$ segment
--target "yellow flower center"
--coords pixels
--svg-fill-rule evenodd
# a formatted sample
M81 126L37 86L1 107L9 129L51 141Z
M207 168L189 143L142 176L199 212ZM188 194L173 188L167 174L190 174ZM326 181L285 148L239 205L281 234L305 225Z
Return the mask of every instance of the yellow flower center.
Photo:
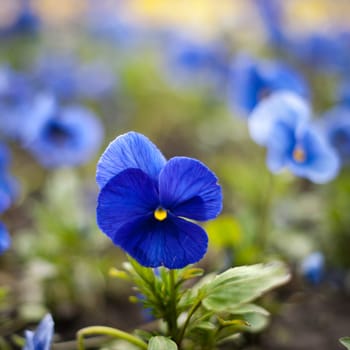
M294 149L293 153L293 157L295 161L300 162L301 162L305 161L306 155L303 149L299 146L298 146Z
M154 216L158 221L162 221L166 219L167 217L167 210L161 207L158 207L154 212Z

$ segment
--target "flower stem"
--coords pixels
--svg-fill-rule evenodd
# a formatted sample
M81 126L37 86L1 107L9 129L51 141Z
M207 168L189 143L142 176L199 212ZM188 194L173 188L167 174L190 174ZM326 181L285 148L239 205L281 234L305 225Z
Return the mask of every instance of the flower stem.
M128 333L114 328L102 326L90 326L92 327L81 328L77 333L77 341L79 350L85 350L84 343L84 336L93 335L104 335L124 340L139 347L141 349L147 350L147 344L140 339Z
M167 324L168 322L169 333L175 341L175 338L176 340L178 330L177 325L177 291L175 279L175 270L171 269L169 271L169 304L168 306L169 310Z
M257 240L260 247L261 247L262 253L264 253L267 245L269 232L270 229L271 213L273 199L274 187L274 175L270 172L268 172L268 176L267 183L265 190L264 195L261 211Z
M182 341L185 334L186 329L193 315L201 305L202 299L199 299L191 308L183 325L181 329L178 338L175 340L177 340L177 344L180 346Z

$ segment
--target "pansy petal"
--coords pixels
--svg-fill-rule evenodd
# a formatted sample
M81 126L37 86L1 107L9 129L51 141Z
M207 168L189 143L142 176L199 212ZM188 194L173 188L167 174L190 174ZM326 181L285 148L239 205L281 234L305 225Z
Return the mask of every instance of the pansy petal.
M161 172L159 178L159 193L161 205L169 210L175 215L202 221L215 218L220 212L222 208L222 197L221 188L217 182L217 178L213 172L198 160L184 157L175 157L170 159Z
M271 137L267 145L267 165L270 171L274 173L279 172L286 164L290 153L292 153L295 142L294 130L280 120L273 128L271 133Z
M51 315L47 314L42 320L39 325L36 331L33 339L36 346L35 349L49 349L53 334L54 322Z
M101 188L113 177L122 171L129 168L136 168L140 169L154 180L158 179L158 174L165 164L166 160L160 151L147 137L135 132L129 132L118 137L112 142L109 145L101 157L97 165L96 181Z
M127 169L115 176L102 188L98 198L97 213L97 221L98 225L103 232L113 240L115 235L119 228L128 222L132 221L141 216L147 215L157 208L158 202L157 194L154 181L140 169Z
M331 181L339 173L340 163L339 158L335 151L326 141L322 136L313 129L306 129L301 139L301 143L307 154L307 158L305 162L301 163L292 162L289 166L292 172L297 175L307 178L316 183L325 183Z
M309 107L305 100L296 94L291 92L281 92L275 93L263 100L253 111L248 120L249 131L252 138L258 145L266 145L271 137L271 133L276 121L282 121L293 127L304 124L309 119L310 115Z
M9 234L7 229L4 224L0 223L0 254L1 254L9 248L11 244L11 238Z
M208 239L204 230L199 226L185 220L169 215L167 219L161 222L156 220L150 214L150 216L137 219L121 227L114 238L114 242L123 249L143 266L152 267L164 266L171 269L177 269L196 262L200 260L206 252L208 243Z

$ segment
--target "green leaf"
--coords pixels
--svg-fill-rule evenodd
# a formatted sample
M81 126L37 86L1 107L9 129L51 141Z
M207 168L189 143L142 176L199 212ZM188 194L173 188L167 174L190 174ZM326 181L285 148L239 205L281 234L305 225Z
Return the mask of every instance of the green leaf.
M175 342L168 338L163 336L155 336L150 339L148 346L148 350L177 350L178 348Z
M229 306L229 307L224 310L232 314L235 314L244 315L248 313L255 313L260 314L265 316L269 316L269 312L265 309L257 305L253 304L245 304L236 306L238 305Z
M213 280L202 287L205 296L202 301L205 308L216 311L225 311L229 308L231 309L235 306L250 302L269 290L285 283L289 280L290 276L286 266L277 262L268 264L259 264L248 266L243 266L232 268L215 277Z
M257 313L247 313L244 316L245 321L250 325L245 327L242 329L250 333L255 333L260 332L266 328L269 322L269 317L265 315Z
M350 350L350 337L343 337L339 339L340 343L345 346L348 350Z

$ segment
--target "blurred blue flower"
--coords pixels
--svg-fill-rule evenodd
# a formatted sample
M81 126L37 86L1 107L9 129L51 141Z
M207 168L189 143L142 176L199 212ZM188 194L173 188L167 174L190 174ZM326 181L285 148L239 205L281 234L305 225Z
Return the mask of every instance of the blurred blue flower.
M54 322L51 315L47 314L41 321L37 328L35 332L28 330L25 331L25 336L26 342L22 350L49 350L51 346L52 339L54 330Z
M350 162L350 106L344 105L339 105L324 113L320 121L320 124L323 132L330 143L337 151L343 162L348 163Z
M143 135L134 132L130 132L116 138L108 147L98 162L96 178L101 190L98 198L97 213L97 222L100 228L114 243L122 248L142 265L150 267L164 266L172 269L181 268L189 264L199 261L204 255L207 249L208 239L204 230L191 220L204 221L215 218L220 212L222 208L222 199L221 188L218 184L216 176L203 164L197 160L184 157L175 157L167 161L157 147Z
M10 37L14 35L32 34L36 34L40 27L40 19L37 13L36 13L31 5L30 0L17 0L17 3L19 3L19 11L15 14L13 19L10 23L5 26L0 26L0 37Z
M216 89L226 81L228 70L228 53L224 45L217 42L212 43L208 42L203 42L178 35L170 34L167 38L164 54L165 54L165 72L171 82L177 84L182 87L200 84L206 86L212 86Z
M350 77L341 81L338 86L337 93L338 98L337 102L342 105L350 107Z
M346 32L333 32L332 35L320 32L314 32L316 33L311 33L302 37L297 37L289 38L285 43L285 51L290 54L293 54L297 59L313 68L316 68L328 71L342 71L347 70L350 64L350 33Z
M301 75L291 67L284 63L279 61L258 60L242 53L234 61L231 67L230 72L228 86L228 94L229 104L234 111L238 111L239 114L245 116L264 98L274 92L283 90L287 91L291 91L304 97L308 97L309 93L307 83Z
M4 253L7 249L8 250L11 244L11 238L6 227L5 227L3 223L0 222L0 254Z
M296 95L286 94L276 94L265 100L253 111L252 118L254 127L250 124L250 129L252 136L255 136L256 140L267 147L267 165L271 172L276 173L280 172L284 168L288 168L295 176L306 178L316 183L324 183L333 179L337 176L339 169L339 159L335 151L321 133L317 132L307 121L309 115L308 108L304 101ZM261 130L258 129L260 124Z
M61 107L54 103L50 105L44 99L42 108L38 108L36 115L32 115L32 119L28 122L28 126L23 134L22 138L23 146L30 151L39 162L44 166L50 168L66 166L76 166L88 162L95 154L99 148L103 140L103 128L102 124L96 116L89 110L80 106L76 105Z
M34 92L30 83L29 77L22 73L11 69L7 66L0 66L0 133L7 137L17 139L21 129L19 126L18 120L22 121L22 118L28 118L33 98Z
M105 39L110 43L114 43L116 47L120 47L124 50L132 47L141 42L141 38L145 35L145 28L140 28L127 17L123 8L123 1L117 1L109 2L107 1L88 1L87 12L85 15L86 25L88 32L100 39Z
M289 124L293 128L299 128L309 121L311 113L310 108L306 101L302 98L294 93L286 91L281 91L272 94L259 103L249 116L248 123L249 131L252 138L258 145L267 145L271 137L272 130L277 121L283 121Z
M282 2L279 0L255 0L255 3L260 14L268 36L270 42L274 45L278 46L285 41L285 36L283 22L284 21L282 7L281 8Z
M315 285L319 284L322 280L324 276L324 268L325 262L324 255L320 252L313 252L313 253L309 255L302 261L301 266L301 272L307 281L314 285Z
M19 191L19 185L16 179L11 175L9 171L10 159L10 152L8 148L4 144L0 144L0 213L1 213L8 209L13 202L17 198Z
M283 1L275 0L255 0L258 9L264 24L268 36L272 45L288 55L298 59L301 62L308 65L312 68L316 68L329 71L341 71L348 70L350 63L350 32L346 31L341 28L332 28L327 30L303 33L302 35L296 35L286 30L284 25L285 21L284 14Z
M33 70L33 77L39 89L43 90L54 95L57 99L70 100L80 98L95 99L99 99L110 94L115 87L116 81L115 76L106 65L97 62L89 63L80 63L74 56L66 54L44 56L40 58Z

